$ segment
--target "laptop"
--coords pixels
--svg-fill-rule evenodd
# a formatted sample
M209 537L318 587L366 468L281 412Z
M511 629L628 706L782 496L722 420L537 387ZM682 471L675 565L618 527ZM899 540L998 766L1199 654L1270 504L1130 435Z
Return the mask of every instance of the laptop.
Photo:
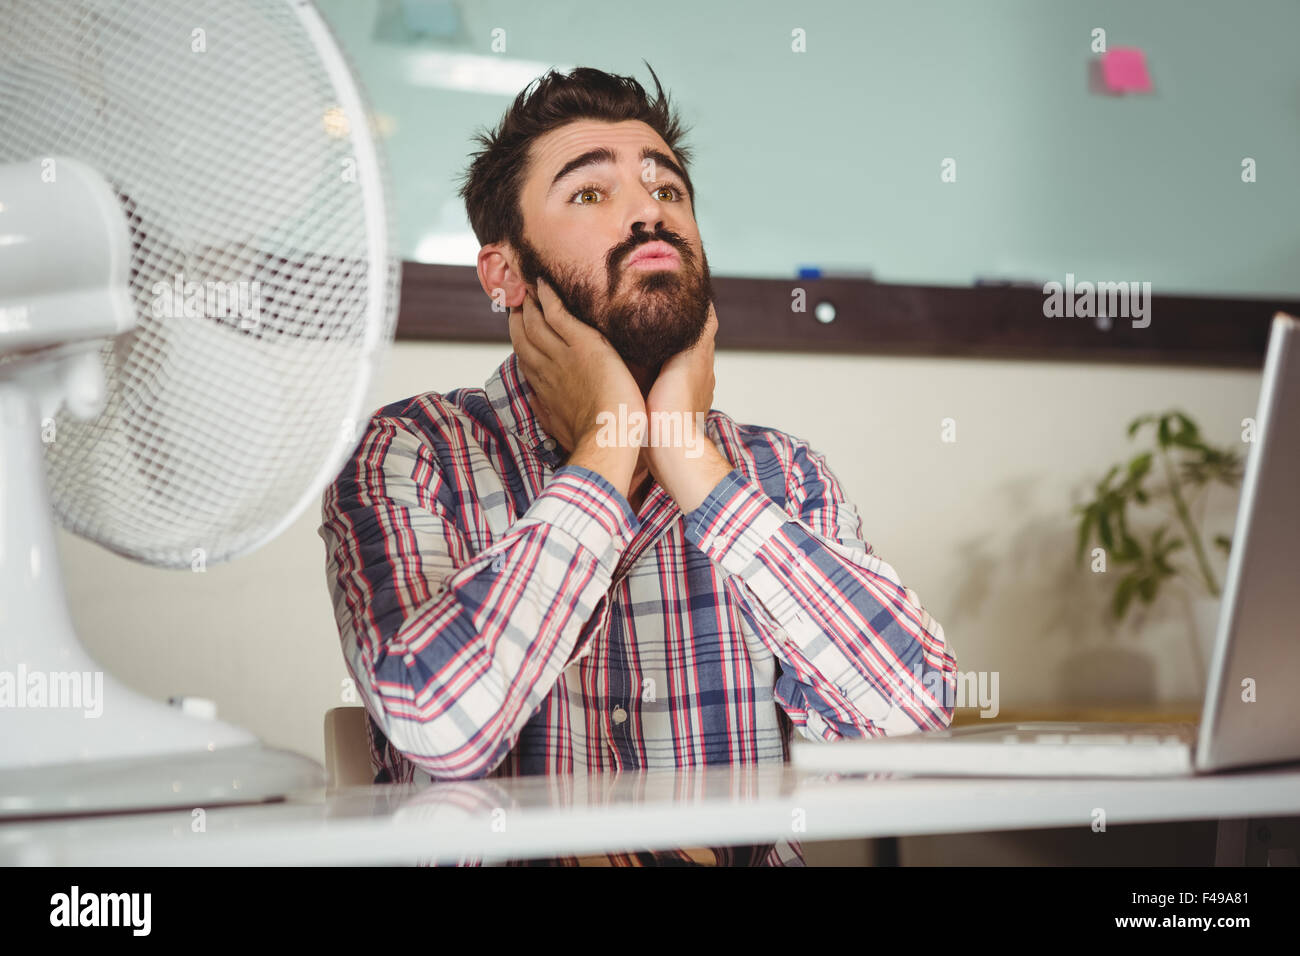
M1046 722L977 724L897 736L857 738L827 743L795 739L791 746L791 764L802 770L851 774L883 772L925 776L1188 776L1233 768L1300 761L1300 321L1279 311L1272 321L1256 420L1256 439L1249 449L1200 722L1139 724Z

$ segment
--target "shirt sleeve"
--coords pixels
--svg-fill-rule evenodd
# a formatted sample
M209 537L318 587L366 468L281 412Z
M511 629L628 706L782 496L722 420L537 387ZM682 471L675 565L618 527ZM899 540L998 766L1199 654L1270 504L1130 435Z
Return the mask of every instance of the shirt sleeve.
M846 737L894 735L950 726L955 698L956 663L941 626L923 607L916 593L902 584L894 569L877 555L862 537L860 518L821 455L791 437L786 471L788 512L766 495L760 483L733 469L685 519L685 536L730 574L726 580L758 638L780 663L774 693L799 734L808 739L830 741Z
M345 656L368 710L396 748L437 780L484 777L502 762L567 665L584 652L578 635L609 588L621 548L635 532L638 521L623 496L600 474L580 466L560 467L523 515L489 547L477 553L457 522L458 509L478 505L470 480L445 469L430 446L401 418L374 418L353 457L323 495L320 534L326 546L328 584Z

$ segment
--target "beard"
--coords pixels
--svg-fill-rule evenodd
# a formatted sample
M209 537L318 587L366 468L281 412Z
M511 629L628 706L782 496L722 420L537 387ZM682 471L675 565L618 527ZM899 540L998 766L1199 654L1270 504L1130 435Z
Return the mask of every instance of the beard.
M546 279L569 314L602 333L627 365L643 368L655 375L670 357L697 344L703 334L713 293L707 259L702 252L698 258L683 237L663 228L655 233L638 232L609 252L604 265L608 278L603 290L575 270L546 262L534 247L521 236L513 245L518 254L522 278L535 288L538 277ZM643 271L624 265L638 247L655 240L666 242L674 248L682 260L678 268ZM619 285L628 286L620 296Z

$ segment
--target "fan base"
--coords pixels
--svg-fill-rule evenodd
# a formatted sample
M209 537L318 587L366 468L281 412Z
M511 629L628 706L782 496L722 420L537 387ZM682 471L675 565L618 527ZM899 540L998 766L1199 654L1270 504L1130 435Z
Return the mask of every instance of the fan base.
M253 745L150 756L82 761L0 772L0 822L11 823L18 819L183 809L191 809L191 826L203 817L194 812L224 805L278 801L295 792L323 788L324 774L320 764L296 753Z

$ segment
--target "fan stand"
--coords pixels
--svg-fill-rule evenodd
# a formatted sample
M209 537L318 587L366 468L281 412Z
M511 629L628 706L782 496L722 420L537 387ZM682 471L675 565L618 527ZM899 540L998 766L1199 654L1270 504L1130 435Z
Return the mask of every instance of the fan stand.
M44 816L204 807L281 799L292 792L323 787L325 774L319 764L299 754L263 747L254 735L231 724L187 713L131 690L97 665L80 643L70 618L53 529L40 431L42 421L66 402L73 414L88 415L102 399L103 383L97 341L30 352L27 358L0 365L0 821Z

